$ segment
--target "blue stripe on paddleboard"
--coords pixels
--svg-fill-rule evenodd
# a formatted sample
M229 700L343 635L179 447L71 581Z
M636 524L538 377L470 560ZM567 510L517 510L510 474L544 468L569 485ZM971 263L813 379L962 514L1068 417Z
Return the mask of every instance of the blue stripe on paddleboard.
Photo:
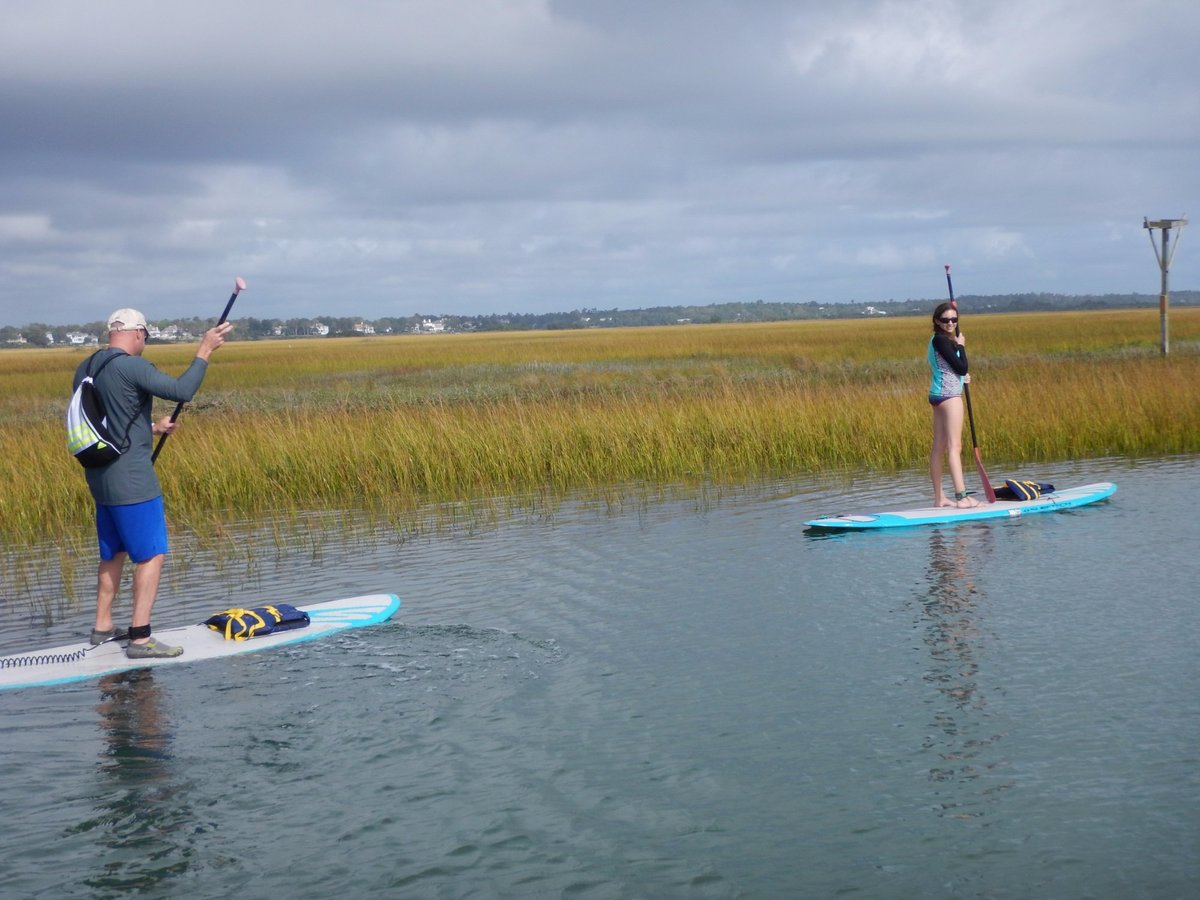
M390 604L386 608L380 609L374 606L342 607L332 610L315 609L310 611L310 620L317 622L326 622L346 620L346 627L360 627L378 624L390 618L400 607L400 599L393 593Z

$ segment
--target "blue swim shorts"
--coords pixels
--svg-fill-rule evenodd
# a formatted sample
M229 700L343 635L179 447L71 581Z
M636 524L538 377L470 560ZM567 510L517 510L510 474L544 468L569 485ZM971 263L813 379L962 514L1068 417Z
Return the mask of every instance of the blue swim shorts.
M168 553L168 542L163 501L163 497L158 497L141 503L122 505L96 505L96 526L101 560L109 561L123 551L136 563L142 563L157 555Z

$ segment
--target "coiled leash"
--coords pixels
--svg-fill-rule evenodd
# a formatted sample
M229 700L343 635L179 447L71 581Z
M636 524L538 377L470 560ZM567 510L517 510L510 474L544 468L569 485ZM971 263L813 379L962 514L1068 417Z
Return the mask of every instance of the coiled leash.
M66 663L71 663L83 660L88 653L109 642L127 639L128 635L124 633L118 633L98 644L93 645L89 644L69 653L6 657L0 659L0 669L19 668Z

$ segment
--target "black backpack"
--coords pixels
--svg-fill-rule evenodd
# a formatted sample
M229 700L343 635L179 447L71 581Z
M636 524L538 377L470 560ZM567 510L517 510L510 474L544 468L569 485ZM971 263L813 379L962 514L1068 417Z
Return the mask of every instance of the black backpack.
M122 352L112 355L101 363L94 373L89 370L96 353L90 360L85 375L73 395L66 411L67 448L86 469L107 466L128 449L128 432L126 436L126 447L120 448L109 430L104 406L95 385L95 379L109 362L121 355L128 355Z

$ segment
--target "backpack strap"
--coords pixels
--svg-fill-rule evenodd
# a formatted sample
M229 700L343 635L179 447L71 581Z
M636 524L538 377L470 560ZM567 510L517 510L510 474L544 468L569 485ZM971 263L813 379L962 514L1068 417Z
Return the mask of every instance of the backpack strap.
M86 374L95 380L108 363L123 355L129 355L126 351L120 350L116 353L106 358L94 372L91 371L91 364L99 353L104 351L96 350L89 359Z

